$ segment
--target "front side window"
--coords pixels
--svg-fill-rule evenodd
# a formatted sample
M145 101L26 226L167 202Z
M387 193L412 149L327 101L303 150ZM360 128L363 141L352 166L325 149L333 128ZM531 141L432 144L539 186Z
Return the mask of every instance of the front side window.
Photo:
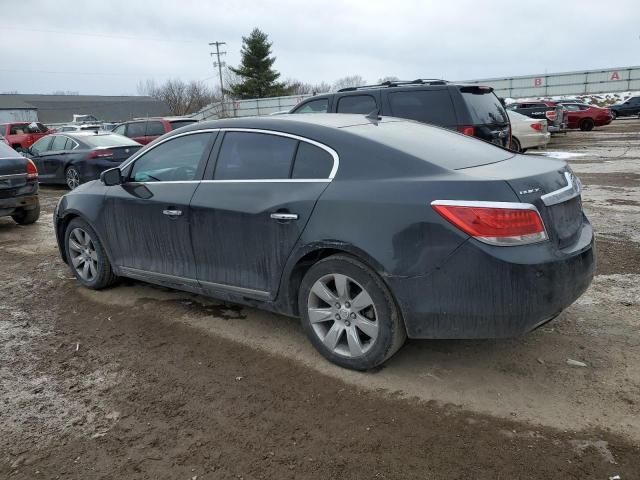
M203 155L207 149L212 133L198 133L178 137L167 141L150 150L135 161L129 177L131 181L138 182L183 181L194 180Z
M376 101L372 95L353 95L351 96L346 96L339 99L338 103L337 112L339 113L368 114L377 109Z
M297 109L294 113L326 113L328 109L328 99L320 99L311 101L306 103Z
M292 163L297 144L297 140L281 136L260 133L238 132L227 132L224 137L216 165L214 178L218 180L279 179L286 179L290 177Z
M41 154L49 150L49 145L51 144L52 136L46 136L35 142L30 148L31 152L37 155Z
M132 138L140 137L144 137L146 128L146 122L137 122L128 124L126 136Z
M57 136L53 136L53 140L52 144L50 148L51 151L60 151L65 150L65 146L67 141L67 138L63 136L55 135Z
M28 125L24 124L20 124L18 125L13 125L11 126L9 134L12 135L18 135L28 133Z

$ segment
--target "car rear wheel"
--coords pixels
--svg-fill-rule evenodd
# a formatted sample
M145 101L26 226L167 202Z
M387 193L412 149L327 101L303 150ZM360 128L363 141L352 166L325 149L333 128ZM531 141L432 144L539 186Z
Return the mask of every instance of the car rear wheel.
M613 121L614 120L617 118L617 113L613 110L610 111Z
M511 150L517 152L521 153L522 152L521 145L519 141L516 137L512 137L511 142Z
M40 205L41 204L37 203L35 208L30 210L22 210L13 214L12 219L17 223L21 225L27 225L35 223L39 219L40 213Z
M586 118L588 119L583 119L580 123L579 127L581 131L591 131L594 127L594 122L592 119Z
M80 176L79 172L76 167L72 166L68 166L65 172L65 180L68 187L72 190L76 188L80 185Z
M392 356L403 344L406 338L406 333L397 307L387 287L374 271L361 262L347 255L335 255L320 261L311 267L304 277L299 292L298 304L303 328L314 347L326 358L332 362L343 367L359 370L366 370L376 367Z
M114 274L104 249L94 230L83 219L75 218L69 224L66 230L65 239L67 261L77 280L85 287L97 290L108 287L116 282L117 278Z

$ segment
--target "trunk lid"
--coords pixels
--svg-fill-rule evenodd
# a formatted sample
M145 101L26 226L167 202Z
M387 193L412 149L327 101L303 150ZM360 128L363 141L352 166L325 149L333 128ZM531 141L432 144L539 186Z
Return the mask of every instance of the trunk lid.
M121 163L127 159L132 155L142 148L142 144L137 146L108 147L101 150L107 150L113 153L113 155L105 158L105 160L113 161L115 163ZM102 149L96 149L98 151Z
M584 219L580 192L581 184L565 162L543 157L516 155L510 159L493 164L459 170L460 172L471 176L489 179L501 179L507 182L521 202L532 204L537 208L541 215L550 240L560 248L568 247L578 239Z

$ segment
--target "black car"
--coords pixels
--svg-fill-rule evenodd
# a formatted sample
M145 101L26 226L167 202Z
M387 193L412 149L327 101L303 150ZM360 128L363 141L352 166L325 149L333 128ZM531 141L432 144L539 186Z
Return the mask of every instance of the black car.
M24 157L4 143L0 141L0 216L10 216L18 223L24 225L31 224L38 220L40 213L40 207L38 195L38 170L32 161Z
M97 179L102 171L117 166L141 148L140 144L123 136L107 132L80 131L48 135L35 142L25 153L38 167L40 183L65 184L72 190L85 181Z
M525 157L448 130L401 119L373 119L360 115L334 115L315 114L220 120L200 123L169 134L141 151L120 167L103 173L100 181L89 182L62 197L54 215L59 250L81 284L94 289L106 288L122 276L300 317L309 339L326 358L347 368L365 369L381 364L409 338L461 338L506 337L523 334L554 318L588 288L594 272L593 231L581 208L580 184L565 162L543 157Z
M637 96L629 98L622 103L609 106L614 118L621 116L629 116L640 115L640 96Z
M327 113L378 114L410 119L443 127L505 147L509 148L511 135L509 119L500 101L493 92L492 88L483 86L456 84L441 80L416 80L408 82L387 82L383 84L359 87L346 88L334 93L323 94L309 98L294 107L290 113Z

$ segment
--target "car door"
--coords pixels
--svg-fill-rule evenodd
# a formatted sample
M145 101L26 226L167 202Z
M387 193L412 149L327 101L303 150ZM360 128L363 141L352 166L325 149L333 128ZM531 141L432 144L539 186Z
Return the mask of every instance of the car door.
M68 152L66 148L68 137L61 135L52 135L52 142L46 155L42 158L42 162L44 170L44 174L48 176L51 180L60 181L64 181L64 168L67 162Z
M284 265L304 229L318 198L330 182L338 163L337 154L330 148L308 139L277 132L227 129L216 143L217 161L209 161L204 181L197 189L191 202L193 255L198 259L197 272L201 287L211 295L238 294L262 299L275 297Z
M46 173L45 168L45 162L54 135L50 135L42 138L34 143L29 149L27 156L31 158L38 170L38 177L40 182L45 183L51 179L51 175Z
M188 287L196 284L195 262L191 245L190 230L191 217L189 203L202 177L205 162L217 133L215 130L203 130L174 136L156 145L122 167L123 184L107 188L103 217L100 222L102 233L107 240L113 262L124 275L164 284Z

